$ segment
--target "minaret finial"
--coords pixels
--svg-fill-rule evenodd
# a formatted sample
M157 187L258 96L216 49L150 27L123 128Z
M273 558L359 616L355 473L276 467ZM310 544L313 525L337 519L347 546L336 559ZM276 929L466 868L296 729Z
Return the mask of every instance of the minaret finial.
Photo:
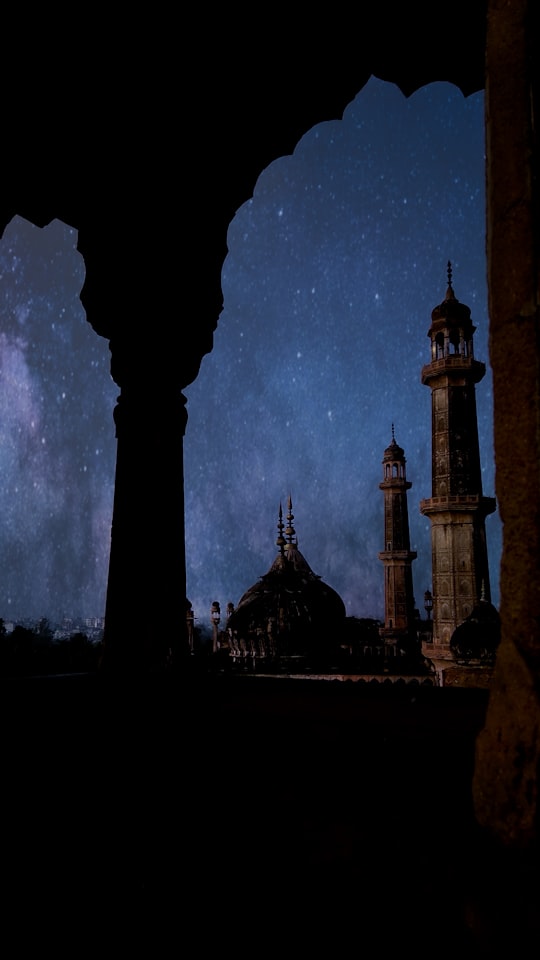
M447 301L456 299L452 284L452 265L450 260L448 260L447 265L447 269L448 285L445 300Z
M392 439L393 443L395 441L394 424L393 422L391 427L392 435Z

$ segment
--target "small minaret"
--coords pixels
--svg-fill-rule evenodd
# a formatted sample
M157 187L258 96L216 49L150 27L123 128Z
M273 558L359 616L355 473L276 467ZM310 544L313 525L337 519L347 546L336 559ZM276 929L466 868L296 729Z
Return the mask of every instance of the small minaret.
M383 453L383 481L378 486L384 493L384 519L385 549L377 555L384 565L385 611L385 623L379 632L384 641L386 654L412 653L415 640L415 604L413 592L412 562L418 554L410 549L407 492L412 485L406 478L406 461L403 450L396 442L392 423L392 441Z
M432 390L432 496L421 501L420 510L431 522L433 614L433 643L423 651L435 664L453 659L450 643L453 632L470 614L483 595L490 601L489 571L484 518L496 509L496 499L483 497L478 434L475 386L485 375L485 364L474 359L473 336L476 327L472 324L470 308L458 301L453 291L451 263L448 261L448 285L445 300L432 311L432 321L428 333L431 343L431 361L422 368L421 381Z

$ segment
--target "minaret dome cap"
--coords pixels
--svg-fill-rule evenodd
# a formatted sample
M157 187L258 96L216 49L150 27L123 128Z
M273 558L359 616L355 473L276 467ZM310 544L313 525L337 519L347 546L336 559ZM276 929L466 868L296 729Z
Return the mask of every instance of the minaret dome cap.
M405 458L404 449L396 443L394 432L394 424L392 424L392 439L390 445L385 449L383 457L383 462L400 460L404 462Z
M466 329L471 327L471 311L469 307L458 300L455 295L452 284L452 272L451 263L449 260L447 265L448 281L448 285L445 298L441 303L434 308L431 315L432 323L432 328L455 327Z

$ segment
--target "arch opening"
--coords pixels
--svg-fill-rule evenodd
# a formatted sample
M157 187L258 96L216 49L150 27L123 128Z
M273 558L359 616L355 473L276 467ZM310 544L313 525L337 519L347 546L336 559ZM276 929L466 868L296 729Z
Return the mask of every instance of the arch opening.
M0 550L4 559L0 616L5 622L30 624L46 619L54 632L72 632L81 627L94 636L102 632L109 557L115 458L116 451L112 413L118 390L111 377L108 345L89 325L79 297L84 280L84 263L77 249L77 231L58 219L41 228L20 217L13 217L0 240L2 327L0 338L2 433L1 455L3 473L0 534Z
M212 593L234 602L247 584L266 569L273 547L273 519L283 492L292 489L298 513L302 509L302 549L317 571L344 597L348 614L374 616L382 609L383 583L377 559L383 525L377 475L391 422L406 449L414 503L431 492L431 421L429 392L418 382L422 365L430 360L423 341L432 308L445 297L447 259L453 259L456 296L469 304L477 326L477 354L488 360L488 326L485 254L484 137L483 92L466 97L450 83L430 84L406 99L396 86L371 78L338 120L319 124L304 136L291 155L275 160L260 176L251 199L239 209L229 227L228 255L223 268L224 309L219 321L212 354L204 358L197 381L187 391L189 420L185 440L187 593L204 618ZM477 399L486 489L494 487L492 400L489 370ZM431 553L429 524L411 509L411 547L418 552L414 578L431 583ZM493 577L497 581L501 541L499 519L495 516L488 531ZM444 356L444 340L435 340L436 356ZM321 511L330 535L321 535ZM452 140L445 135L452 122ZM453 149L457 138L464 150Z

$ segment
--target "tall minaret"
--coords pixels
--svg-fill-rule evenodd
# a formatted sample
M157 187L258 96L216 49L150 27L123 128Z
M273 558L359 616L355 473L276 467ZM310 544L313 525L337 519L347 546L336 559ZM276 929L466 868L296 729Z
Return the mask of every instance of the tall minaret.
M412 485L406 478L406 461L403 450L396 442L392 423L392 441L383 454L383 482L378 485L384 493L384 518L385 550L378 555L384 566L385 610L385 623L379 632L385 643L385 653L411 653L415 640L415 605L413 591L412 562L418 554L410 550L407 492Z
M433 662L453 660L449 642L456 627L467 618L481 598L491 600L485 526L485 518L497 508L495 498L483 497L479 448L475 386L485 375L485 364L474 359L473 335L476 328L471 321L470 308L458 301L453 291L451 262L448 262L448 287L444 301L432 311L432 321L428 333L431 343L431 362L423 366L420 380L432 390L432 496L420 502L420 512L431 520L433 616L433 642L422 650Z

